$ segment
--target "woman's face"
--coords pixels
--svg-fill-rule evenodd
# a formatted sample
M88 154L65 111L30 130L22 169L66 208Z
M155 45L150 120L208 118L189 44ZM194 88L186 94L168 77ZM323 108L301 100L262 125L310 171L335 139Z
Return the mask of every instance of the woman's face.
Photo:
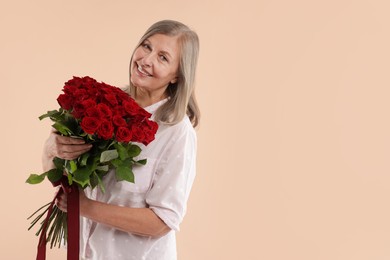
M131 81L134 86L150 93L163 95L168 85L177 81L180 55L180 51L177 37L174 37L161 34L155 34L144 41L135 51L132 58L131 71Z

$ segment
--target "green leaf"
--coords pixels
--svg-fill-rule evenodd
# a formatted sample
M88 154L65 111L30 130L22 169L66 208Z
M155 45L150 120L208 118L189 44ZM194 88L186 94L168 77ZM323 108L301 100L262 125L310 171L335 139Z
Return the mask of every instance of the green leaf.
M90 175L91 175L94 170L92 167L88 166L84 167L81 167L76 170L73 174L73 181L80 184L83 188L84 187L89 184Z
M61 159L57 157L56 156L53 160L53 162L56 168L58 169L62 169L64 168L65 160L63 159Z
M147 159L144 159L136 161L136 163L142 165L146 165L147 161Z
M37 174L30 174L30 175L26 181L26 183L33 184L37 184L42 182L47 174L48 173L44 173L39 175Z
M123 161L118 158L119 159L115 159L111 161L111 164L116 168L120 166L121 164L122 166Z
M56 116L57 114L57 116L61 114L62 113L56 110L51 110L53 111L49 111L45 114L44 114L39 117L39 120L43 120L44 118Z
M94 172L94 176L97 178L98 184L102 192L105 193L105 188L101 178L96 172Z
M52 182L56 182L60 180L62 178L63 174L62 170L56 169L52 169L48 171L47 174L48 179Z
M77 121L73 116L73 115L68 112L67 111L64 115L64 119L60 121L74 134L78 133L79 125ZM77 136L78 138L78 135Z
M50 117L51 120L55 122L64 121L66 121L66 118L63 110L61 108L58 113L53 113Z
M77 165L75 161L73 160L71 160L69 161L70 165L71 169L70 169L72 173L76 171L77 169Z
M109 169L109 165L100 165L102 166L98 166L97 165L96 170L107 172Z
M102 152L102 153L100 157L100 161L101 163L108 162L114 159L118 158L118 154L117 150L109 150Z
M116 149L118 152L119 156L121 160L125 160L125 159L129 158L129 155L127 150L122 144L118 143L117 143L114 145Z
M70 174L67 175L69 185L72 185L73 183L73 176Z
M130 157L134 157L138 156L141 152L141 148L138 146L133 144L129 146L128 149L128 156Z
M114 140L112 141L109 140L108 143L106 150L107 148L107 150L111 148L113 145L117 143L118 142Z
M116 179L119 181L125 180L129 182L134 183L134 175L132 171L131 167L122 165L117 168L116 169Z
M54 128L62 134L66 136L72 135L73 134L71 130L68 127L61 123L57 122L52 125L53 129Z
M87 161L90 155L90 153L84 153L81 158L80 163L81 166L83 166L87 165Z
M98 180L96 176L96 172L92 172L94 173L90 176L90 186L93 190L98 184Z

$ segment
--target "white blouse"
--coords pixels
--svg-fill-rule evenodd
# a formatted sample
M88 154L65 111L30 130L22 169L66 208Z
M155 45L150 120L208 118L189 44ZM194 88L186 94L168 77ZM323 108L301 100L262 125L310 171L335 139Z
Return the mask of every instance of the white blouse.
M140 145L142 152L137 160L147 158L147 164L143 166L134 166L135 183L130 183L126 181L116 181L114 172L109 172L103 180L107 191L103 194L99 188L85 190L86 196L94 200L116 205L135 208L150 208L171 228L170 232L160 238L145 237L121 231L106 225L94 222L84 217L80 218L80 255L82 259L101 260L144 260L172 260L177 259L175 231L179 231L179 226L186 212L186 206L190 191L194 180L196 168L196 134L187 115L181 122L172 126L160 125L154 141L147 146ZM163 100L144 109L152 114L167 100Z

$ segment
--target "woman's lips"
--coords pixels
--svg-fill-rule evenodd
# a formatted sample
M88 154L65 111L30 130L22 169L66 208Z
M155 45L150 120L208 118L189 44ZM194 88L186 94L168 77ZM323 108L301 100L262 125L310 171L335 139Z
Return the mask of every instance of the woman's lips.
M143 69L141 65L137 64L136 63L137 69L137 71L140 76L149 77L153 76L152 75Z

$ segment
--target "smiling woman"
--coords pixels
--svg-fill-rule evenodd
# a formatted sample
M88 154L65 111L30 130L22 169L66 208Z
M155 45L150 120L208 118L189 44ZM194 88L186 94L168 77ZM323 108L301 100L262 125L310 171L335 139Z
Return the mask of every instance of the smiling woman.
M186 212L186 205L195 175L197 134L194 129L199 120L199 112L194 93L194 82L199 46L197 34L180 22L165 20L156 23L150 27L140 41L132 56L130 63L130 83L129 94L152 115L152 119L160 125L154 141L145 147L141 143L142 152L139 157L148 159L147 166L134 166L135 183L116 181L115 174L108 174L103 180L106 192L102 192L98 189L92 190L86 187L85 192L80 192L81 237L80 246L82 259L105 260L150 259L169 260L176 259L176 238L175 231L179 231L179 226ZM89 149L90 146L70 137L62 137L53 132L46 142L43 157L43 164L45 172L53 167L52 161L54 157L60 157L64 154L76 158ZM67 211L67 198L64 193L56 203L61 210Z
M197 34L182 23L171 21L161 21L151 26L141 38L130 62L130 93L141 104L145 102L149 95L142 94L143 90L142 85L138 89L136 85L141 83L142 76L148 75L151 81L142 81L151 83L153 78L158 78L165 74L164 80L161 80L162 86L166 87L165 92L156 92L155 96L156 100L164 98L165 96L169 97L165 103L156 112L155 118L163 122L169 124L176 124L187 114L194 127L197 126L200 115L194 92L196 68L197 64L199 49L199 40ZM138 81L136 75L140 76ZM149 103L154 103L150 99ZM173 74L172 69L176 71Z

